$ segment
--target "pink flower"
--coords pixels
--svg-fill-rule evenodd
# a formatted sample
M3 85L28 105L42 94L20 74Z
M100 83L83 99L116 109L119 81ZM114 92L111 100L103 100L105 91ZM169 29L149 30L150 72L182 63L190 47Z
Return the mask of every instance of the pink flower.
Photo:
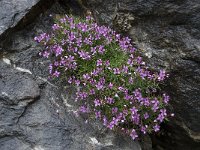
M114 85L110 82L108 86L111 90L113 86Z
M61 73L56 70L53 74L53 76L58 77L59 77L60 74Z
M97 66L102 66L102 60L100 59L98 60L97 61Z
M101 104L100 100L96 99L95 98L94 103L95 107L102 105Z
M160 129L160 127L157 123L153 128L155 132L158 132Z
M130 136L131 136L134 141L138 136L135 130L136 129L132 129L131 134L130 132Z

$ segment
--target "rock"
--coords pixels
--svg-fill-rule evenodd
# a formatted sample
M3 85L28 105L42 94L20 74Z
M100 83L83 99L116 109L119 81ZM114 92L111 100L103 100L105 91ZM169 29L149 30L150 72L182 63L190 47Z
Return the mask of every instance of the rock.
M29 23L30 23L30 20L32 20L45 9L45 6L52 4L52 1L38 0L23 0L25 1L17 0L11 0L9 1L5 0L1 0L0 3L0 26L0 38L1 40L5 40L6 36L10 33L13 32L16 27L19 27L17 28L24 26Z
M40 91L38 86L35 82L35 81L25 74L21 72L20 72L16 69L17 70L11 69L9 69L10 67L6 65L0 65L1 67L0 73L1 77L0 84L0 97L3 102L8 105L16 105L20 103L24 103L22 102L28 100L33 100L39 97L39 95Z
M0 142L0 145L1 149L6 150L6 149L10 150L14 150L18 149L23 150L30 150L32 149L28 144L23 142L17 138L9 137L4 137L6 138L2 138Z
M40 94L40 91L38 86L32 78L22 72L20 72L15 69L10 68L10 66L6 65L4 62L0 61L0 90L0 111L0 117L1 115L0 125L1 129L0 134L10 134L8 133L13 131L6 131L6 130L11 128L11 126L15 126L15 125L19 120L19 119L23 114L25 110L25 109L30 102L32 102L38 98Z
M42 48L33 41L34 36L35 36L42 32L48 31L51 29L52 19L49 15L66 13L64 8L60 4L56 2L48 10L43 13L34 21L24 29L11 33L4 42L2 48L5 53L0 53L0 149L3 150L55 150L92 150L90 149L101 150L103 149L108 150L132 150L142 150L139 141L133 141L128 137L114 133L108 130L103 129L102 124L95 120L86 124L82 116L76 117L74 113L76 106L74 102L75 96L75 89L68 87L70 92L66 93L61 84L57 81L49 81L48 78L48 69L47 71L49 61L38 56L38 53Z
M167 139L175 142L175 146L171 149L182 149L185 139L190 140L190 149L197 144L200 146L200 102L199 100L200 94L200 28L200 4L198 0L190 1L183 0L175 1L171 1L153 0L149 1L145 0L115 0L111 1L93 0L88 0L84 1L87 8L92 10L95 17L102 24L106 24L111 26L120 32L131 37L138 48L142 50L141 54L145 56L146 61L148 65L157 69L162 68L167 69L170 75L169 80L164 84L165 89L171 96L171 104L175 113L175 119L173 127L177 128L171 128L172 136ZM179 128L180 128L179 132L174 132ZM181 134L184 130L186 134ZM128 28L124 27L128 24ZM176 135L172 135L176 133Z

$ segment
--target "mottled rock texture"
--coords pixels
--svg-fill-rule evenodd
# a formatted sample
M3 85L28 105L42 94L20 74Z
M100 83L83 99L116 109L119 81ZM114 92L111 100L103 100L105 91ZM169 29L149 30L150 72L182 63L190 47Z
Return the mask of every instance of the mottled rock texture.
M141 150L141 146L138 141L134 142L128 137L125 137L107 130L99 123L97 121L86 123L82 117L77 118L73 112L76 108L74 101L75 89L68 87L67 93L58 81L48 81L48 65L49 61L39 57L38 53L42 48L34 42L33 38L40 33L50 30L53 20L49 15L59 14L63 14L68 11L57 2L51 5L45 6L45 9L40 8L40 4L45 1L11 0L12 1L0 0L0 25L3 26L0 30L0 35L2 39L0 42L1 47L0 56L0 150L123 150ZM27 14L31 14L35 12L34 17L28 17L26 22L22 21ZM149 150L151 147L151 140L149 145L145 145ZM35 9L35 7L36 7L41 9ZM18 28L19 26L24 28Z
M161 142L163 139L162 147L166 149L199 149L200 145L200 67L200 0L175 0L177 1L169 0L109 0L111 1L103 0L82 0L82 4L93 12L94 16L100 23L110 25L118 31L130 36L136 45L146 57L146 60L149 65L158 68L166 68L170 75L169 80L165 83L164 88L171 96L171 104L175 113L175 119L164 126L167 132L162 138L158 138Z
M6 37L15 30L23 27L29 23L47 7L45 6L49 6L55 1L53 0L1 0L0 3L0 41L5 40Z

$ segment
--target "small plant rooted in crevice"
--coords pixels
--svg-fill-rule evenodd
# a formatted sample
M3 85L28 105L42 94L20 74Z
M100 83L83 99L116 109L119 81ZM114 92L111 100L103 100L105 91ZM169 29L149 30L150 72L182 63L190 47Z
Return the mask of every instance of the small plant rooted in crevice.
M88 16L84 19L67 15L57 20L55 24L52 27L52 33L43 33L34 39L45 47L40 55L51 60L51 64L49 66L49 73L52 78L59 78L69 84L79 87L75 99L80 106L77 111L80 113L86 113L93 118L100 119L107 128L114 130L119 130L129 135L134 139L136 139L140 133L144 134L160 131L160 125L169 115L166 109L169 100L169 96L159 90L159 84L166 78L166 74L164 70L160 70L160 72L152 72L145 64L135 48L131 45L131 39L127 37L123 37L110 28L105 26L99 26L92 17Z

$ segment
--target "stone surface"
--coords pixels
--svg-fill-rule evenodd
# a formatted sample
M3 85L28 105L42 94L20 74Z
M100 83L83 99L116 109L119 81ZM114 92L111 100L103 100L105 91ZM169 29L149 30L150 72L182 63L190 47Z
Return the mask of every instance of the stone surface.
M169 1L157 0L114 0L110 1L102 0L89 0L83 2L85 2L85 6L92 10L95 17L100 23L109 25L121 32L131 37L138 48L142 50L141 52L146 58L147 64L153 67L167 69L170 75L169 79L165 84L165 89L171 96L171 104L175 113L175 124L168 126L175 127L167 131L173 135L167 139L172 142L169 146L174 146L173 149L182 149L185 145L188 149L197 148L196 145L200 146L200 69L200 4L199 0L188 1L188 0ZM191 141L189 146L183 141ZM180 131L176 129L180 127Z
M23 26L30 22L30 20L33 20L36 16L42 12L46 5L49 5L54 1L40 0L2 0L0 2L0 25L0 40L5 40L6 36L14 30L16 26L19 27L23 25Z
M86 124L82 116L76 117L74 113L76 106L74 102L75 89L68 87L67 94L58 81L51 81L47 80L48 76L47 68L49 61L39 57L38 53L42 48L33 41L34 36L35 36L42 32L49 31L53 20L49 15L66 13L65 8L63 8L56 2L52 7L43 13L33 22L22 30L16 31L9 35L2 45L3 52L0 52L0 149L3 150L123 150L142 150L139 141L134 142L128 137L114 133L102 127L102 124L96 121L95 120Z

